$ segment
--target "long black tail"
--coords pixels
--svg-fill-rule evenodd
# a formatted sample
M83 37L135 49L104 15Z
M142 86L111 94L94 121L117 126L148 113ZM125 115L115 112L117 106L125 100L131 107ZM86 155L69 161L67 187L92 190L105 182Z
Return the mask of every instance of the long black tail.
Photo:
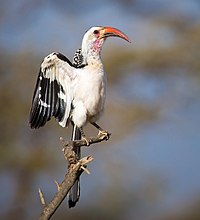
M75 207L76 203L79 201L80 193L80 178L78 178L72 187L69 192L69 197L68 202L69 208L74 207ZM72 141L76 140L80 140L81 138L81 133L79 129L76 125L73 124L72 135L71 139ZM81 157L81 148L79 147L78 146L75 150L75 152L77 156L77 159L78 161Z

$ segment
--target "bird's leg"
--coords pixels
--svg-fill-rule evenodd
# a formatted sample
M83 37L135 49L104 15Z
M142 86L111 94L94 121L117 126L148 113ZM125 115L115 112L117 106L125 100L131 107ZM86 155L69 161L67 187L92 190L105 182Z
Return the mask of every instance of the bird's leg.
M79 129L81 133L82 139L85 140L85 141L88 147L90 144L89 140L90 142L90 140L86 138L86 135L85 135L82 127L79 128Z
M99 131L98 135L101 136L99 135L104 135L107 137L107 141L109 139L110 135L111 134L107 131L106 131L100 127L97 123L93 122L90 123L99 130Z

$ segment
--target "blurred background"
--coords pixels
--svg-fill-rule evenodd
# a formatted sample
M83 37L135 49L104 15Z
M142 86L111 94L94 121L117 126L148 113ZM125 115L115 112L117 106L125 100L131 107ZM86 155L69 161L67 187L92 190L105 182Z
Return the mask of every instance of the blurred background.
M83 155L91 155L96 159L88 165L91 175L83 174L81 180L81 198L76 208L69 209L65 200L52 219L104 219L127 220L131 219L144 220L187 220L200 219L200 116L199 112L200 106L199 96L200 92L200 2L196 0L121 0L95 1L89 0L81 1L25 0L11 1L1 1L0 14L0 109L0 219L37 219L41 210L38 189L42 189L47 201L51 200L56 191L54 179L61 183L65 174L67 167L59 140L60 135L68 141L72 128L66 129L61 128L54 119L43 128L36 130L30 130L28 120L35 83L41 62L46 55L54 51L59 51L71 59L76 49L80 48L82 37L86 30L93 26L112 26L121 30L129 36L132 42L131 44L116 38L108 39L103 48L102 57L108 77L108 88L105 114L99 124L113 134L108 142L83 149ZM85 132L89 136L94 135L96 131L88 125Z

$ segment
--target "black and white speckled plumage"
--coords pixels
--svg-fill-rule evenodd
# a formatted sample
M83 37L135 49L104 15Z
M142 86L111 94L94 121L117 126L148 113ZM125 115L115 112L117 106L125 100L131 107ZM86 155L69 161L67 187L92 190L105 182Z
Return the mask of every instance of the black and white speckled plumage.
M83 56L81 50L82 49L77 49L74 55L72 64L76 67L82 67L83 65Z

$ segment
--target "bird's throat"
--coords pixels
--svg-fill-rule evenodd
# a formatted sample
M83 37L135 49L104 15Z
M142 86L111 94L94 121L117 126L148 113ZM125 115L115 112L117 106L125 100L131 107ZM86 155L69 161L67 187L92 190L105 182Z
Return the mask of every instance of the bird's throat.
M84 61L86 64L90 64L92 65L97 63L101 63L101 51L104 41L103 39L97 39L89 45L87 45L86 49L84 46L82 49L84 60Z
M93 51L98 54L100 54L103 43L104 42L100 39L96 39L96 40L93 44Z

